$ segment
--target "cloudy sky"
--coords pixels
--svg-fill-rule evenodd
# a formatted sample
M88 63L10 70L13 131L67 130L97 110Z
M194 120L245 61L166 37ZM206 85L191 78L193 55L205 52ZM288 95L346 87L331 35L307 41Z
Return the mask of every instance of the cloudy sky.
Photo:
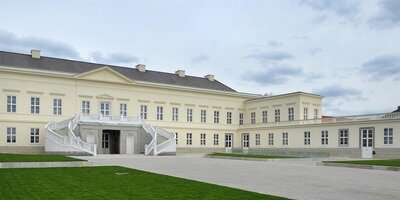
M210 73L215 74L217 79L240 92L263 94L279 94L298 91L312 92L325 96L323 109L324 115L342 115L387 112L394 110L400 103L400 0L269 0L259 1L185 0L91 1L72 0L66 1L1 1L0 14L0 50L27 53L32 49L41 49L42 55L133 67L139 63L146 64L147 68L158 71L173 72L178 69L185 69L188 75L203 76Z

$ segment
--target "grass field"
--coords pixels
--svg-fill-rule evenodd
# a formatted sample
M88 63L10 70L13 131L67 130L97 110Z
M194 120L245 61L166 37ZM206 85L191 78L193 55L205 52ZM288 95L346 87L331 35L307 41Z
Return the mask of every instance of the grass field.
M245 154L227 153L212 153L207 155L213 156L230 157L250 158L262 158L267 159L284 158L294 158L296 157L279 156L269 155L251 154Z
M50 155L30 154L8 154L0 153L0 162L56 162L75 161L83 161L83 160L72 158L60 155Z
M341 161L323 161L326 162L338 163L353 164L372 165L386 166L395 167L400 167L400 159L394 159L390 160L359 160Z
M271 196L232 188L162 175L131 169L120 167L81 167L79 168L47 168L13 169L0 169L0 198L3 199L139 199L141 200L150 199L212 199L286 199L279 197Z

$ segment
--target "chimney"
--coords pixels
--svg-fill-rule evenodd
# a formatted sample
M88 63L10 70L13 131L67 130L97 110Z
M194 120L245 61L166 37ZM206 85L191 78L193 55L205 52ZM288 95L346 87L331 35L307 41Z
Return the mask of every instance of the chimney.
M31 52L31 57L36 59L40 59L41 58L40 51L41 50L36 50L32 49Z
M146 65L141 64L137 64L139 65L136 65L136 69L140 72L145 72L146 70Z
M210 74L206 75L205 78L206 78L210 81L214 81L215 80L214 75Z
M185 77L185 70L178 70L174 73L176 74L180 77Z

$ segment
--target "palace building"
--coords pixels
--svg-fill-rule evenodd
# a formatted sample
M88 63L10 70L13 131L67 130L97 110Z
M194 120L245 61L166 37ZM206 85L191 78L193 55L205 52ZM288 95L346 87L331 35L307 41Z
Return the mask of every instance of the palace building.
M323 96L302 92L295 92L281 95L265 96L238 92L215 79L211 74L201 77L187 76L184 70L178 70L174 73L169 73L147 70L145 65L138 65L134 68L123 67L41 56L40 50L32 50L30 55L8 52L0 52L0 152L36 153L40 152L95 155L102 154L139 154L154 155L184 153L227 152L260 152L358 157L368 158L375 157L400 157L400 108L393 112L366 115L333 117L323 116L322 109Z

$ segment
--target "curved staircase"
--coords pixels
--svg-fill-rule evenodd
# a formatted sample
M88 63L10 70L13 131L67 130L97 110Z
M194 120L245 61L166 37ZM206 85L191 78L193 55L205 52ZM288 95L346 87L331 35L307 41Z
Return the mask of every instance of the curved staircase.
M134 117L134 118L118 116L117 117L87 116L79 114L74 117L60 122L49 122L45 127L46 134L45 149L46 152L53 152L71 154L87 154L95 156L97 153L96 144L89 143L83 140L75 134L75 129L80 122L103 122L119 124L141 124L146 133L150 135L151 139L150 143L145 145L145 155L176 154L176 138L175 134L161 128L147 124L138 118Z

